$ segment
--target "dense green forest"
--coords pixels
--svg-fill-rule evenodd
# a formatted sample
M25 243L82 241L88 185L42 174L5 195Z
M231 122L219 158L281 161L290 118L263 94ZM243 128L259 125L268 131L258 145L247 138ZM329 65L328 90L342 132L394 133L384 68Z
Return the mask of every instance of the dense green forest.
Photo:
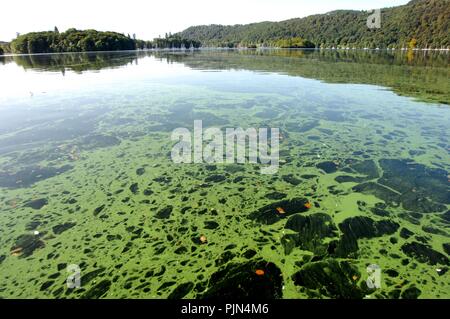
M70 29L65 32L60 33L56 27L54 31L34 32L19 36L10 43L0 43L0 55L7 52L18 53L45 53L68 52L107 51L145 49L185 48L212 47L244 47L248 48L265 47L292 48L407 48L450 48L450 0L414 0L405 5L381 10L381 27L377 29L368 29L367 20L371 12L362 11L342 10L278 22L263 22L244 25L225 26L221 25L195 26L173 35L168 33L164 38L158 38L151 41L140 40L133 36L112 32L102 32L94 30L82 30Z
M191 27L179 33L179 37L202 42L202 46L241 47L254 47L258 46L283 47L282 43L287 40L296 37L307 39L317 47L395 48L408 47L413 38L417 48L435 48L450 47L450 0L414 0L405 5L381 10L381 29L368 29L367 20L372 12L342 10L279 22L265 22L242 25L227 26L219 25L197 26Z
M35 32L25 34L19 36L11 42L10 46L12 53L45 53L68 52L97 51L132 50L136 49L136 41L133 39L122 34L111 32L101 32L94 30L87 30L83 31L74 29L70 29L60 34L55 27L55 31Z
M201 46L201 42L191 39L185 39L178 35L166 34L164 38L155 38L151 43L152 48L179 48L177 49L186 48L186 49L193 48L198 48Z
M177 35L168 35L164 38L153 39L155 41L145 41L136 39L135 35L131 36L113 32L102 32L94 30L82 30L70 29L65 32L60 33L56 27L54 31L36 32L29 33L19 36L9 44L9 49L5 44L2 51L25 54L38 53L79 52L102 51L132 50L141 49L162 48L197 48L201 45L198 41L190 40L186 40Z
M0 55L4 55L3 54L8 52L10 51L9 48L9 43L1 41L0 42Z

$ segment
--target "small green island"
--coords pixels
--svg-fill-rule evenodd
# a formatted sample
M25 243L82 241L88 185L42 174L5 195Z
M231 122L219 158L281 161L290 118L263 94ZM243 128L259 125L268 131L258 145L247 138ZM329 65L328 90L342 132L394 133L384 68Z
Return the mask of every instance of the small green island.
M131 36L115 32L105 32L94 30L79 30L72 28L60 33L56 26L54 31L34 32L20 35L10 43L0 43L0 53L28 54L47 53L80 52L103 51L117 51L160 48L174 48L191 47L196 48L200 47L200 42L193 40L186 40L177 35L168 35L164 38L153 39L155 41L145 41L137 39L135 35Z

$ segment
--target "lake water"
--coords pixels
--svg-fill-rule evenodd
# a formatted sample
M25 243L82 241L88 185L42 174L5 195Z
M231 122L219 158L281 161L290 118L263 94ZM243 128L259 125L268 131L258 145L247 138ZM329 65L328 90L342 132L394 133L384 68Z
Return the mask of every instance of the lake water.
M247 51L137 52L19 56L0 57L0 298L243 298L450 298L449 260L450 248L450 129L450 53L415 52L321 51ZM280 128L279 172L271 175L260 174L261 164L176 164L170 158L174 128L193 128L194 120L202 120L204 128Z

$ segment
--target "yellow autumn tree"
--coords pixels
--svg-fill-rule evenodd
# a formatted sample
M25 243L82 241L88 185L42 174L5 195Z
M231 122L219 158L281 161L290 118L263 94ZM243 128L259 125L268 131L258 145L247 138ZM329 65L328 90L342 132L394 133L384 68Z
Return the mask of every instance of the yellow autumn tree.
M412 38L408 45L411 50L415 49L417 44L417 40L414 38Z

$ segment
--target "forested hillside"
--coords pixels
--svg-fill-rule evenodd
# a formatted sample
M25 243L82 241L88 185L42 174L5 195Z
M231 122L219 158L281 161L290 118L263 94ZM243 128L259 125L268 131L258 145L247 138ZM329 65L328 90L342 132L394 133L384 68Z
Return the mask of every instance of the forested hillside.
M278 22L264 22L245 25L224 26L220 25L197 26L191 27L179 33L180 37L201 42L203 46L243 47L266 46L284 47L279 43L296 37L307 40L313 43L315 47L397 48L413 45L419 48L435 48L450 47L450 0L414 0L405 5L381 10L381 29L368 29L367 20L372 12L343 10Z
M65 32L60 33L56 27L54 31L34 32L21 35L8 44L0 43L0 55L7 52L18 53L47 53L70 52L106 51L145 49L156 48L173 48L224 47L245 47L249 48L262 47L297 48L407 48L450 48L450 0L414 0L405 5L381 10L381 28L368 29L367 21L372 12L362 11L342 10L278 22L263 22L244 25L225 26L221 25L193 26L179 33L148 41L139 40L134 36L113 32L102 32L94 30L84 30L70 29Z

